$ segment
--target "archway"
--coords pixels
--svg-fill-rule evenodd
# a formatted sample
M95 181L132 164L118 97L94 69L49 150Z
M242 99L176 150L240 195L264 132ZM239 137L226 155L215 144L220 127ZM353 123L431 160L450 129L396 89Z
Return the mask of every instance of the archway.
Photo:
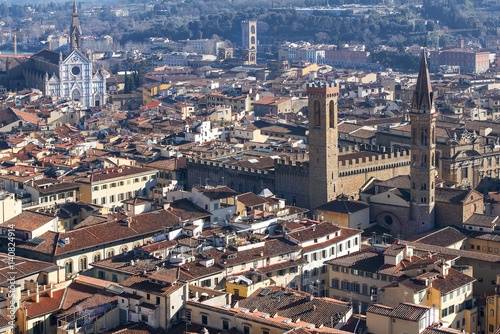
M81 94L79 90L75 89L75 91L74 89L71 95L72 100L76 101L80 101L81 99Z

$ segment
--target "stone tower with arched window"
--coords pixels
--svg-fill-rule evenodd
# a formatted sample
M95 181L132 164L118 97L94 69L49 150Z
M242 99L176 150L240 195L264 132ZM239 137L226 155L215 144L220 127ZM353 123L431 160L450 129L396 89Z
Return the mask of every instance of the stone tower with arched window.
M430 78L427 66L426 56L424 50L422 57L416 86L410 111L411 131L411 167L410 171L411 189L411 201L410 218L411 224L415 224L414 229L418 233L428 232L434 228L435 206L435 189L436 167L435 163L436 137L435 131L437 114L434 107L434 98L430 82Z
M249 65L253 65L257 63L257 43L258 45L257 38L257 21L241 21L242 33L242 58L245 64Z
M309 83L307 89L308 101L309 135L309 190L310 208L314 208L335 199L337 191L337 183L339 176L339 162L338 158L339 152L338 144L337 107L337 102L339 91L339 87L333 83Z

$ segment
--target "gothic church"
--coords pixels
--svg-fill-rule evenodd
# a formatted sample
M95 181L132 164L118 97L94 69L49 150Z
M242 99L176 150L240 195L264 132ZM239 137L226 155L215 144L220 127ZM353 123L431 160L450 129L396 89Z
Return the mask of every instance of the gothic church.
M70 49L69 54L65 55L61 52L57 52L44 48L30 57L27 61L22 64L23 74L26 86L39 89L46 95L78 101L85 107L95 107L106 103L106 78L103 71L95 71L89 56L82 52L81 45L81 37L82 33L78 17L76 0L73 5L72 19L70 29Z
M419 72L410 112L411 130L411 161L410 174L382 180L375 178L371 179L360 188L360 199L370 203L370 219L377 221L377 224L390 230L393 236L407 237L432 231L436 226L456 225L461 226L469 220L473 220L484 211L483 195L475 190L450 188L444 187L444 180L437 179L436 160L436 136L435 132L437 115L434 105L434 96L431 85L425 53L423 53Z

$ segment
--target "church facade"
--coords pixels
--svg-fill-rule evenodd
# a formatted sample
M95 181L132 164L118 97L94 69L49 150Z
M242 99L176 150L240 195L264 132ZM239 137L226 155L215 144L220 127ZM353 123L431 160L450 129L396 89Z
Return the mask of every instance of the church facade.
M360 188L360 199L370 204L370 218L379 225L389 230L394 237L403 238L430 232L437 226L446 226L450 225L463 226L469 219L473 220L484 211L483 195L476 190L451 188L445 187L445 181L437 178L438 174L436 167L436 116L433 91L430 82L425 52L422 57L416 88L414 92L410 114L411 126L411 165L410 174L388 179L371 179Z
M43 49L33 55L23 65L23 73L26 86L40 89L46 95L61 98L65 98L78 101L85 107L94 107L106 104L106 78L103 71L96 71L88 56L81 49L81 30L78 18L76 3L74 3L70 31L70 51L67 55L47 49Z

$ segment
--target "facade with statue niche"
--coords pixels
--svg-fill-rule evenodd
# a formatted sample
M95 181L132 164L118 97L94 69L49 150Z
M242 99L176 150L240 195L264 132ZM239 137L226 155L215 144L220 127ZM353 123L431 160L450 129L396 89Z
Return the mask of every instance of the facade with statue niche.
M94 107L106 104L106 82L105 71L102 70L98 71L94 70L93 65L88 56L81 51L81 31L78 19L76 3L74 3L70 31L70 45L71 49L69 54L65 55L61 52L53 51L45 48L36 53L32 56L23 65L23 73L25 81L27 87L40 89L46 95L61 98L65 98L80 102L84 107Z

